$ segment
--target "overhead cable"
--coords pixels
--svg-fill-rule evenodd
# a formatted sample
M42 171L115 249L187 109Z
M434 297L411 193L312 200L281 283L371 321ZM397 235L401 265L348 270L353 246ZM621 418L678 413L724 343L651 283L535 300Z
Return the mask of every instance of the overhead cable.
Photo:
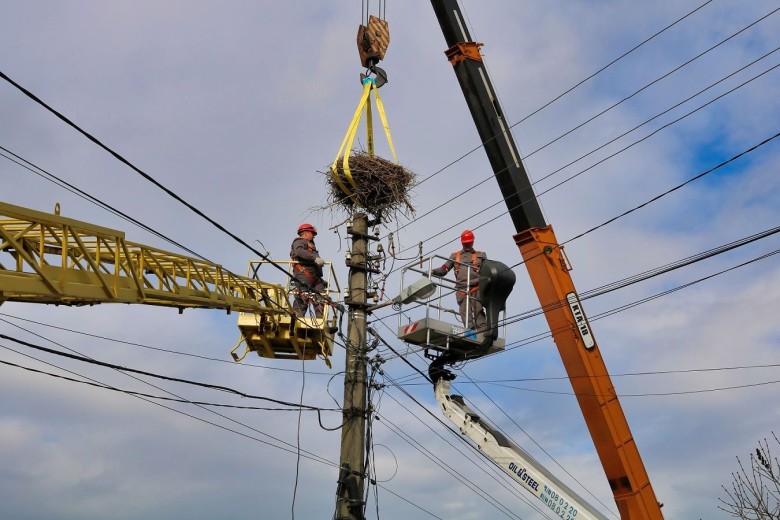
M191 353L147 345L139 343L122 340L101 335L93 334L82 331L59 326L13 315L0 312L0 316L14 319L58 330L121 344L136 347L172 354L227 364L238 367L243 367L260 368L268 370L300 373L299 369L282 368L245 362L237 363L235 361L217 358ZM333 376L332 372L307 371L307 375L322 375Z
M645 141L656 134L691 115L749 83L761 76L780 67L778 64L696 108L670 122L663 125L641 138L636 140L554 185L537 194L535 198L539 198L555 189L587 172L633 147ZM428 237L421 242L425 243L440 236L446 232L455 228L473 218L505 202L504 198L474 213L442 230L435 234ZM518 204L479 224L470 227L474 230L479 229L505 215L522 207L526 202ZM763 142L731 159L732 160L752 151L766 143ZM456 237L432 249L437 250L457 240ZM542 178L547 178L561 170L556 171ZM725 164L720 164L712 169L717 169ZM399 254L409 249L405 247ZM775 135L768 140L774 139Z
M92 203L139 227L197 257L207 262L212 263L210 260L149 226L133 218L107 203L95 197L51 173L4 147L0 145L0 150L6 153L0 153L1 156L62 188L67 190ZM5 154L9 154L14 157L9 157Z
M655 84L670 76L684 67L690 64L754 26L780 10L779 7L755 21L744 27L723 40L705 50L678 66L647 84L576 126L539 148L528 154L523 158L527 158L568 135L628 100ZM517 124L516 122L512 127Z
M0 360L1 364L21 369L26 371L59 379L125 394L144 397L151 399L189 404L227 408L263 411L297 412L301 410L305 411L320 412L324 411L341 412L344 410L337 408L303 408L299 407L293 408L277 408L237 405L191 400L155 395L129 390L117 388L107 384L87 380L83 380L40 370L18 364L4 360Z
M290 453L295 453L293 450L233 429L166 405L152 400L139 395L130 395L133 397L162 408L205 423L241 436ZM196 405L210 412L264 436L275 441L292 447L292 445L280 439L247 425L201 406ZM96 380L81 375L48 362L36 358L27 354L22 353L1 344L1 347L13 352L76 375L95 381ZM319 456L311 452L307 452L306 458L334 467L339 467L336 463Z
M712 2L714 0L708 0L696 8L654 34L616 58L595 72L583 79L554 98L513 124L508 127L510 129L528 119L554 103L599 74L658 36L664 32L690 16ZM465 154L423 179L418 185L423 183L447 169L477 150L483 147L489 141L485 141ZM498 138L498 135L490 139L492 140Z
M223 386L204 383L186 379L162 375L150 372L99 361L83 356L57 350L27 342L17 338L0 333L0 339L5 339L36 350L86 363L109 368L121 371L152 377L163 380L181 383L234 394L244 398L260 400L271 402L282 405L292 407L298 407L315 410L319 408L314 406L284 401L264 396L260 396L246 393L238 390Z
M246 248L268 262L287 276L292 279L292 274L268 258L268 256L259 251L207 215L202 211L190 203L149 175L134 165L117 152L107 146L95 137L73 122L61 113L47 104L31 92L16 82L0 70L0 78L5 80L31 99L43 107L91 141L160 189L180 203Z

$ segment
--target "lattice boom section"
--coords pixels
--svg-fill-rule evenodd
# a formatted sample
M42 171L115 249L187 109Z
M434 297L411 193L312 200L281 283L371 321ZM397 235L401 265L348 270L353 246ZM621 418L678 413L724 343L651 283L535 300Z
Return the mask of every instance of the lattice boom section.
M287 291L281 285L265 283L226 271L219 265L125 241L123 232L0 202L0 300L79 305L113 302L154 304L177 307L217 308L255 313L287 314L291 312Z

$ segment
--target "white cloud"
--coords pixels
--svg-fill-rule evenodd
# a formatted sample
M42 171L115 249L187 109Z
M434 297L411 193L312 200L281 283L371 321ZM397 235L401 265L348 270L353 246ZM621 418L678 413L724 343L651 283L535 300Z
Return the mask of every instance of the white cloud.
M355 36L361 15L354 6L287 2L83 2L46 1L9 4L0 22L4 72L249 243L259 238L276 258L285 258L297 225L306 219L319 227L319 251L338 265L340 282L346 284L343 236L327 233L341 216L308 211L326 201L320 170L332 161L361 93ZM295 517L310 518L333 512L337 473L331 466L303 458L296 476L296 456L247 437L272 441L264 433L297 445L297 414L289 412L219 410L226 418L183 403L168 405L202 421L124 395L2 366L0 416L0 516L12 518L282 518L290 516L296 479ZM778 380L776 367L689 373L693 369L776 364L780 342L776 313L780 272L775 256L592 323L635 438L667 518L726 519L715 507L732 470L777 424L776 385L692 394L634 397L628 395L712 389ZM663 1L637 7L613 2L497 2L486 5L467 1L468 25L479 42L510 124L519 120L700 3ZM4 303L0 317L31 332L0 321L1 333L53 348L70 348L105 361L298 403L302 380L298 364L251 359L266 368L237 366L88 337L7 317L11 315L110 338L225 360L238 337L233 314L129 306L72 308ZM773 142L725 169L566 246L581 292L778 225L777 145ZM541 203L560 240L566 240L658 194L777 132L776 71L543 196ZM4 82L0 86L0 144L239 274L252 255ZM479 144L463 95L443 53L445 42L428 5L394 4L387 9L393 38L384 66L391 80L382 92L400 161L425 179ZM613 511L610 492L568 381L525 381L566 375L553 341L545 339L466 366L466 372L477 380L514 379L521 390L481 384L496 406L461 375L458 389L506 432L568 482L526 432ZM776 7L770 0L749 3L727 0L711 4L513 129L521 151L527 155ZM529 173L537 180L773 48L779 24L773 15L735 40L528 158ZM384 486L442 518L489 518L505 516L378 422L375 426L379 480L397 472ZM417 255L417 242L427 239L425 253L449 254L462 227L476 228L477 246L510 265L520 261L503 204L460 225L454 223L501 199L493 180L395 233L406 257ZM403 394L390 387L387 391L421 420L384 395L379 411L474 484L485 489L522 518L543 518L420 422L427 424L463 452L465 446ZM0 163L0 200L48 212L61 201L64 215L125 231L129 240L169 249L174 247L3 159ZM710 274L777 249L777 236L585 303L591 316ZM414 202L420 215L491 175L483 150L477 150L415 189ZM219 393L146 378L159 389L111 371L36 353L43 360L124 389L217 402L259 404ZM343 350L336 351L333 370L308 363L303 402L330 408L342 385ZM302 415L301 448L337 462L340 433L323 431L312 413ZM537 185L541 191L665 123L659 120ZM379 490L382 517L431 518L430 514ZM508 314L517 314L539 305L521 266ZM509 343L545 331L545 321L536 317L509 327ZM62 370L0 348L0 359L59 374ZM435 415L439 415L428 384L405 387ZM382 366L390 378L412 373L408 366L395 359ZM324 411L322 423L333 428L341 414ZM637 372L673 372L664 375L620 376ZM4 340L1 344L31 355L31 351ZM401 350L386 328L378 331Z

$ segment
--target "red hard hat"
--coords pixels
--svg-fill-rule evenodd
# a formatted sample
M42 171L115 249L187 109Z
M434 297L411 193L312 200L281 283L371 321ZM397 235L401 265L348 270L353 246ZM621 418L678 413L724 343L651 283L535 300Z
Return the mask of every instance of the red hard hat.
M303 232L307 231L312 232L315 237L317 234L317 232L316 228L312 225L308 223L304 223L299 226L297 233L300 236Z
M464 230L461 235L461 242L462 244L473 243L475 238L473 232L470 230Z

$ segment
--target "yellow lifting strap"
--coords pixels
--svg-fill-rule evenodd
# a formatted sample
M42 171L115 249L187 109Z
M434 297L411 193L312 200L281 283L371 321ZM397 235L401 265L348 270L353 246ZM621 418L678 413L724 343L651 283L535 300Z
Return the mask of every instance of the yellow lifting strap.
M375 154L373 132L373 122L370 98L371 92L373 91L377 108L394 162L398 162L384 107L375 82L372 78L364 78L363 83L363 91L359 102L345 136L331 166L331 176L338 187L346 196L351 196L357 187L350 170L349 163L349 158L359 125L364 107L366 115L367 152L372 158ZM340 157L342 157L342 165L345 182L338 173L337 166Z

